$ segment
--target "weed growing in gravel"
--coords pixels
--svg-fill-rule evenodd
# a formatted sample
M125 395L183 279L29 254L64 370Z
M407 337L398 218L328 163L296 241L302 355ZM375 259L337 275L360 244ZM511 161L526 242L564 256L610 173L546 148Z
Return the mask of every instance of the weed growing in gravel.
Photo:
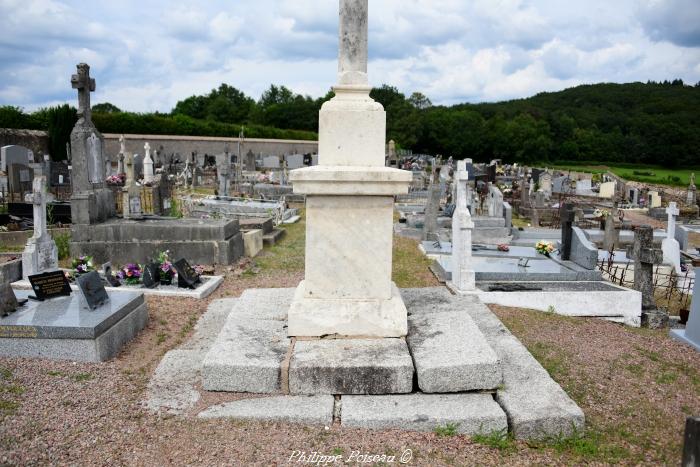
M66 374L60 371L59 371L49 370L51 371L47 371L47 375L55 377L62 377Z
M459 426L459 423L448 423L444 426L439 426L435 427L433 431L437 436L442 437L449 437L457 435L457 430Z
M1 400L0 398L0 416L13 415L16 410L19 406L19 404L15 402L11 401Z
M77 382L81 382L90 380L94 377L91 373L79 373L75 375L74 374L73 379Z
M640 364L630 364L625 367L629 372L636 376L640 376L644 373L644 369L642 365Z
M332 455L338 456L336 455L342 455L343 453L343 449L338 447L337 447L332 450Z
M159 345L163 343L167 340L168 334L164 332L158 332L156 335L156 345Z
M9 369L4 367L0 367L0 379L7 380L9 380L12 376L12 371Z
M669 372L665 372L655 378L655 381L660 384L669 384L675 382L679 376L675 373Z
M508 433L507 429L500 430L495 430L487 434L481 433L476 434L471 438L473 442L501 450L509 450L515 448L514 440L512 435Z
M25 390L22 386L16 385L4 385L0 386L0 393L19 395L24 394Z

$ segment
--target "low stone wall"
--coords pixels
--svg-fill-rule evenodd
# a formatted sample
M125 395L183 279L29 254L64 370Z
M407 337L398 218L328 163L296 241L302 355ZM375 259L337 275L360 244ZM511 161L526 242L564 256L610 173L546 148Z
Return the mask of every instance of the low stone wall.
M153 149L168 155L172 154L189 155L196 150L198 154L216 155L224 153L227 146L230 154L237 154L239 138L196 136L154 135L146 135L124 134L126 152L144 154L144 145L147 141ZM240 150L243 157L249 150L255 154L274 155L318 153L318 141L261 139L251 139L245 138ZM120 151L119 134L104 134L106 155L112 162L116 163L116 156Z
M13 282L22 279L22 262L21 257L7 262L0 262L0 283ZM1 255L6 257L9 255Z
M0 147L8 145L18 145L26 147L33 151L36 157L41 154L49 153L48 145L49 141L47 132L43 131L0 128Z
M0 232L0 244L4 246L18 246L18 251L22 251L27 241L33 234L33 230L25 230L21 231ZM49 229L49 233L54 237L60 234L70 234L70 228L58 228L56 229Z

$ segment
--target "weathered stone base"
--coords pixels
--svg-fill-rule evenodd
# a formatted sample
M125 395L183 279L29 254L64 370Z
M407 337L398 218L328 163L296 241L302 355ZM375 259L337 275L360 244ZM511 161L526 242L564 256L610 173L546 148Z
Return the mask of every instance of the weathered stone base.
M289 328L287 333L291 336L313 336L317 337L336 334L344 336L393 337L401 337L407 334L407 311L397 287L392 282L392 297L387 300L323 299L305 297L305 281L302 281L297 288L288 313Z
M385 394L408 393L412 391L413 381L413 363L404 339L385 338L383 339L349 339L302 341L296 343L289 369L289 394Z
M664 311L660 310L650 310L646 311L642 311L641 320L641 326L651 329L662 329L668 327L669 318L668 314Z
M292 422L329 425L331 420L344 426L430 431L439 426L454 424L459 432L470 434L508 430L521 439L567 436L584 430L584 414L521 344L481 302L477 296L453 296L445 288L403 289L401 295L408 311L410 324L407 342L412 356L407 356L403 339L364 339L288 339L285 327L287 312L295 294L295 289L258 289L245 291L240 298L214 301L198 324L193 340L165 355L149 386L147 405L151 410L195 414L202 386L206 390L266 393L264 397L237 401L199 411L201 418L228 417L250 420ZM410 394L351 395L355 392L414 390L407 385L415 367L419 387L440 393L414 392ZM310 397L301 397L296 393L316 393ZM466 393L474 385L482 389Z

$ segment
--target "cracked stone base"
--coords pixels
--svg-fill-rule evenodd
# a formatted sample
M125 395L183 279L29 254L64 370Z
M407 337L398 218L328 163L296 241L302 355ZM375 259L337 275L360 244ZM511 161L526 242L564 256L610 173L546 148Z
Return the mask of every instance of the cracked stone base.
M445 287L400 290L412 324L405 343L404 339L297 339L295 343L286 336L286 315L295 293L295 289L255 289L245 291L240 298L213 301L198 324L193 339L165 355L149 384L146 406L151 410L209 418L226 417L236 419L330 425L331 420L344 426L428 431L453 423L464 434L489 433L506 428L518 439L549 438L583 432L585 419L582 411L490 310L475 295L452 295ZM264 393L264 396L198 409L202 389ZM408 384L414 373L421 391L408 394L350 395L355 392L414 390ZM373 378L351 378L355 370ZM315 396L300 396L293 393L317 392ZM373 375L379 375L391 381L381 381ZM379 340L382 345L368 345ZM425 390L438 391L429 395Z
M288 336L300 336L317 337L329 335L373 337L404 337L407 333L407 311L397 287L392 283L391 296L388 300L376 299L338 299L306 298L305 281L302 281L297 288L288 313Z

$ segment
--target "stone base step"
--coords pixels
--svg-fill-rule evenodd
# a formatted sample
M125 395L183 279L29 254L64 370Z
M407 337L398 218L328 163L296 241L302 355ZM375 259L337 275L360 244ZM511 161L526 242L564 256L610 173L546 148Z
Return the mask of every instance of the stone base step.
M505 228L505 217L485 217L477 216L472 218L472 220L476 229L489 228Z
M286 234L286 230L282 229L274 228L272 231L263 235L263 243L267 246L271 246L275 244L283 238Z

